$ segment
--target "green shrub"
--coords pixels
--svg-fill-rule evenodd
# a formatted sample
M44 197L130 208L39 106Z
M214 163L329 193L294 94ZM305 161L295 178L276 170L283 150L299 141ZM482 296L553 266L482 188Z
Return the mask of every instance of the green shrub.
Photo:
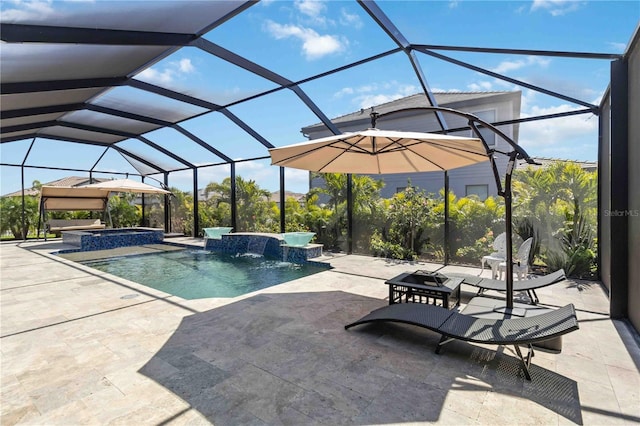
M549 248L546 255L545 262L551 271L563 268L567 276L582 278L591 276L596 267L595 261L596 259L595 242L592 236L592 232L584 216L582 214L574 221L567 212L566 227L560 230L557 236L557 244Z
M478 263L482 257L494 251L493 246L494 238L493 231L487 230L484 236L476 240L473 245L467 246L460 248L456 251L456 256L461 260L470 263Z
M417 254L410 249L404 247L400 244L390 241L386 241L378 230L375 230L371 238L370 248L374 256L378 256L387 258L407 260L414 260L417 258Z

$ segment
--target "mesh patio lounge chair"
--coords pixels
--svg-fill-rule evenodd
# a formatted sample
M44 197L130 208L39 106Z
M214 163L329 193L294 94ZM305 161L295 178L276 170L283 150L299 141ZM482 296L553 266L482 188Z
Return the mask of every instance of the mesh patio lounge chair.
M579 328L576 316L574 305L572 304L534 316L502 319L493 319L479 318L449 310L440 306L417 303L404 303L384 306L371 312L359 320L345 326L345 330L360 324L376 322L395 322L413 325L431 330L442 335L435 351L439 354L443 345L453 340L460 340L475 343L501 345L513 345L516 352L521 361L523 371L527 380L531 380L530 367L534 344L556 338ZM527 346L529 350L525 358L520 349L521 344Z
M529 279L514 281L513 286L513 291L526 291L533 304L537 304L539 300L535 290L541 288L557 283L566 279L565 271L560 269L555 272ZM501 280L484 278L480 278L472 275L458 274L451 273L447 275L453 277L463 278L462 283L473 286L478 288L478 295L487 290L506 291L506 282Z

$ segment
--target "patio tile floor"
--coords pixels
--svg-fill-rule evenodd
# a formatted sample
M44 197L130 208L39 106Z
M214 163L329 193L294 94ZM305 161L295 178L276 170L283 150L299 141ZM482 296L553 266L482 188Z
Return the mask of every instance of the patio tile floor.
M60 240L0 243L0 360L1 378L0 424L94 425L111 424L321 425L416 424L570 424L603 425L640 423L640 351L638 334L625 322L608 318L608 298L599 283L573 280L538 290L541 304L553 306L575 303L581 329L564 337L563 353L555 355L537 351L532 364L533 382L524 381L512 349L452 342L440 356L433 353L440 335L413 327L390 324L358 327L345 332L343 325L388 302L385 280L405 271L442 268L437 264L402 262L354 255L328 254L320 259L331 264L331 270L232 299L185 300L85 267L49 253L67 248ZM479 269L446 266L439 271L479 273ZM202 239L174 238L170 241L202 246ZM475 294L474 288L464 286L463 303Z

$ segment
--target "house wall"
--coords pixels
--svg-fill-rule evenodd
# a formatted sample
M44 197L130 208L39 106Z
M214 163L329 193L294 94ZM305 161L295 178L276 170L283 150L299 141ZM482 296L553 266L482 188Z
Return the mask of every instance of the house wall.
M447 104L446 107L475 114L489 122L510 120L519 117L520 100L519 96L515 97L512 92L502 96L497 96L487 99ZM381 192L382 198L390 198L401 188L406 187L409 179L412 185L431 193L437 194L444 186L444 172L438 172L385 175L370 175L376 179L385 180L385 186ZM449 171L449 181L450 189L457 197L465 197L465 185L487 185L489 195L497 196L497 189L490 162L487 162ZM378 129L427 132L440 130L434 113L418 110L408 112L400 111L380 118L376 126ZM370 127L369 111L365 111L361 119L338 124L340 132L357 131ZM444 117L449 129L464 127L468 124L463 117L446 113ZM308 132L309 140L332 135L326 128L318 128ZM496 162L501 178L505 174L507 162L506 156L496 155ZM517 125L507 125L499 129L517 142ZM496 136L494 148L506 152L511 151L507 142ZM450 133L460 136L472 136L471 130ZM320 181L312 181L311 186L318 186ZM492 119L486 118L487 114L494 115Z
M640 27L638 27L629 52L628 61L628 70L629 74L628 83L629 104L628 121L628 142L629 198L629 209L631 214L629 218L629 236L628 309L629 319L634 326L636 330L640 331L640 166L640 123L640 67Z
M601 276L603 284L609 291L611 316L615 318L628 318L636 331L640 331L640 170L638 166L640 162L640 120L636 120L640 115L640 27L638 27L625 56L626 82L613 81L621 75L613 72L614 68L619 72L619 64L612 68L612 81L610 89L602 103L600 157L599 177L600 181L600 204L601 210L600 233ZM615 86L624 88L626 99L626 110L616 110L616 104L611 99L615 92ZM620 163L615 161L626 161L626 173L623 177L619 175ZM624 210L617 209L616 205L624 205ZM621 139L620 135L626 132L626 139ZM618 193L623 185L622 194ZM625 230L624 235L620 234L621 230ZM626 120L620 121L626 115ZM614 126L624 126L622 129Z

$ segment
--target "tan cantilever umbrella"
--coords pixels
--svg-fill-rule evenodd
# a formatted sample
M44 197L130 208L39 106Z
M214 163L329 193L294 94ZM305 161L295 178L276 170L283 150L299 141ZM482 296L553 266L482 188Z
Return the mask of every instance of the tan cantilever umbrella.
M351 132L269 150L273 165L326 173L381 174L439 171L445 171L491 160L483 142L479 139L427 133L382 130L371 128L360 132ZM507 291L507 308L512 311L513 301L512 253L509 247L506 254L508 267L506 283ZM508 232L507 243L511 245L511 228L510 187L508 202L505 196L507 228ZM510 173L506 181L510 186ZM515 150L510 165L515 160Z
M476 134L480 134L477 126L489 128L511 146L511 152L501 153L509 157L503 186L493 156L481 139L425 133L379 130L374 127L379 114L372 112L372 128L361 132L346 133L270 150L273 165L327 173L384 174L413 172L444 171L490 160L499 195L505 199L505 210L507 250L506 256L507 264L506 290L507 294L505 312L513 312L512 200L511 179L516 159L523 159L530 163L535 164L528 154L509 137L490 123L486 122L471 114L446 108L434 106L420 108L424 110L445 112L464 117Z
M449 170L489 160L485 147L480 139L428 133L381 130L372 128L358 132L351 132L269 150L273 165L326 173L381 174L439 171Z

